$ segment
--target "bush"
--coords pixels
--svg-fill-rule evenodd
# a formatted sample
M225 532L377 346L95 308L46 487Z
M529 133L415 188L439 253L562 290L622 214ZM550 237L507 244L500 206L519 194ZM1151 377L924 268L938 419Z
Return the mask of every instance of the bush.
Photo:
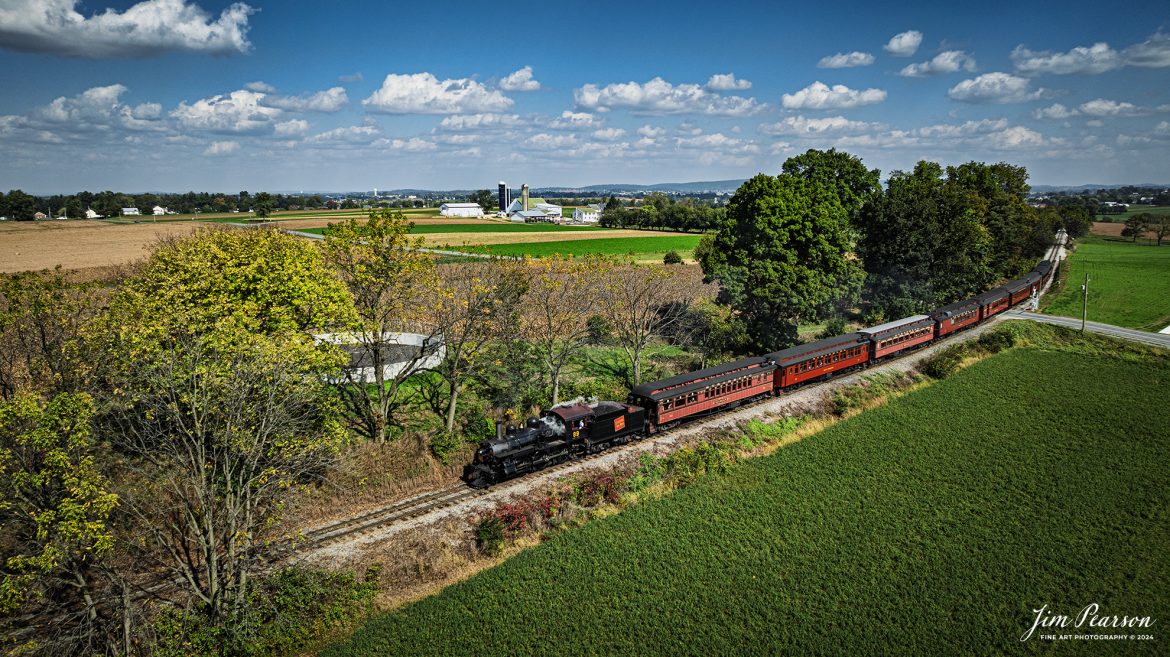
M498 556L503 548L506 536L504 521L494 515L489 515L481 520L475 529L475 533L477 545L482 552L489 556Z
M919 368L926 375L939 380L947 378L956 372L964 359L966 352L962 345L955 345L941 351L923 362Z
M431 439L429 447L431 452L442 464L447 465L451 455L458 451L464 442L457 432L439 431Z
M683 259L679 253L675 250L671 250L665 253L663 261L665 265L679 264L683 264Z
M261 582L239 615L214 624L196 610L168 609L161 614L154 626L157 641L151 653L159 657L257 657L280 656L310 651L337 629L346 627L369 612L378 589L379 569L370 568L360 583L352 574L300 568L289 568L280 571Z
M844 318L839 316L834 316L828 320L823 331L819 335L820 338L834 337L846 333L848 324Z
M987 332L980 336L977 342L979 346L991 353L996 353L1015 346L1016 340L1015 334L1009 330L1004 329Z

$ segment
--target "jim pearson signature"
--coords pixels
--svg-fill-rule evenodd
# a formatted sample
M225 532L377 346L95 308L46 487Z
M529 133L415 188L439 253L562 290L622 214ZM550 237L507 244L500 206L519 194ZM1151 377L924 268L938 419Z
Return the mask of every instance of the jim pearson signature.
M1020 641L1028 641L1038 629L1075 627L1076 628L1148 628L1154 624L1155 620L1147 616L1123 616L1100 614L1100 605L1093 603L1086 606L1074 616L1051 613L1046 605L1031 611L1036 615L1032 625L1020 638Z

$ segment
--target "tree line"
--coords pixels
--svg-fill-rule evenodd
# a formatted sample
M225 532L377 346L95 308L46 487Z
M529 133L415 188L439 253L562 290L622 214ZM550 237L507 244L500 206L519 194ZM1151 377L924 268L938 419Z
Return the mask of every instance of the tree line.
M725 209L702 203L690 198L678 200L658 192L646 195L640 204L623 205L616 197L610 197L605 206L599 222L601 226L611 228L627 228L651 230L664 230L680 232L704 232L716 228L725 215Z
M127 194L108 190L96 193L85 191L71 195L56 195L37 197L17 189L4 193L0 192L0 215L14 220L32 220L38 211L52 217L65 217L71 219L85 218L87 208L104 217L121 217L123 208L138 208L141 213L149 214L156 205L180 214L223 212L249 212L255 210L258 200L266 199L268 211L326 207L328 201L318 194L303 195L238 192L234 194L200 192Z
M717 229L702 239L695 253L708 280L719 284L719 302L731 310L745 342L732 350L759 353L795 344L797 325L840 319L854 309L865 308L864 322L874 323L922 312L970 296L1031 269L1045 252L1058 228L1066 228L1074 238L1087 232L1090 218L1084 208L1070 206L1038 210L1026 204L1028 172L1021 166L972 162L949 168L923 160L910 172L894 171L883 189L879 170L866 168L858 157L834 150L808 152L785 161L778 176L761 174L747 181L732 197Z

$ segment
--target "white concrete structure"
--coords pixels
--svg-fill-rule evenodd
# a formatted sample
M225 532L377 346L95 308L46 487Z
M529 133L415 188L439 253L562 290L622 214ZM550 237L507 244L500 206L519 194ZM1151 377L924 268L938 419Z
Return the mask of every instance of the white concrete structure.
M572 217L575 222L584 223L598 223L602 212L604 208L599 204L591 204L584 208L575 208Z
M484 216L482 207L476 203L445 203L440 206L440 215L445 216L472 217L480 217Z
M409 333L387 333L382 336L388 347L390 362L383 366L383 380L388 380L405 374L407 375L432 369L441 364L446 354L441 336L431 336ZM314 334L315 341L335 344L351 355L344 377L330 378L329 383L355 382L370 383L376 382L375 373L368 354L362 347L354 333Z
M139 216L140 214L138 207L130 207L128 208L122 208L121 212L123 216Z

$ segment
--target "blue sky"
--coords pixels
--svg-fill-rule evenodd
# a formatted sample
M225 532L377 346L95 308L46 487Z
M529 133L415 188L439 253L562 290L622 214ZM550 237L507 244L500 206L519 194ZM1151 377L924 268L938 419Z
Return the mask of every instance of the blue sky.
M169 0L128 1L0 0L0 188L43 193L111 189L126 191L357 190L400 188L492 188L498 180L540 186L711 180L777 172L784 159L810 148L847 150L887 174L925 159L942 162L1005 161L1028 167L1033 184L1170 182L1170 6L1161 2L963 3L781 2L659 3L619 2L433 2L427 3Z

